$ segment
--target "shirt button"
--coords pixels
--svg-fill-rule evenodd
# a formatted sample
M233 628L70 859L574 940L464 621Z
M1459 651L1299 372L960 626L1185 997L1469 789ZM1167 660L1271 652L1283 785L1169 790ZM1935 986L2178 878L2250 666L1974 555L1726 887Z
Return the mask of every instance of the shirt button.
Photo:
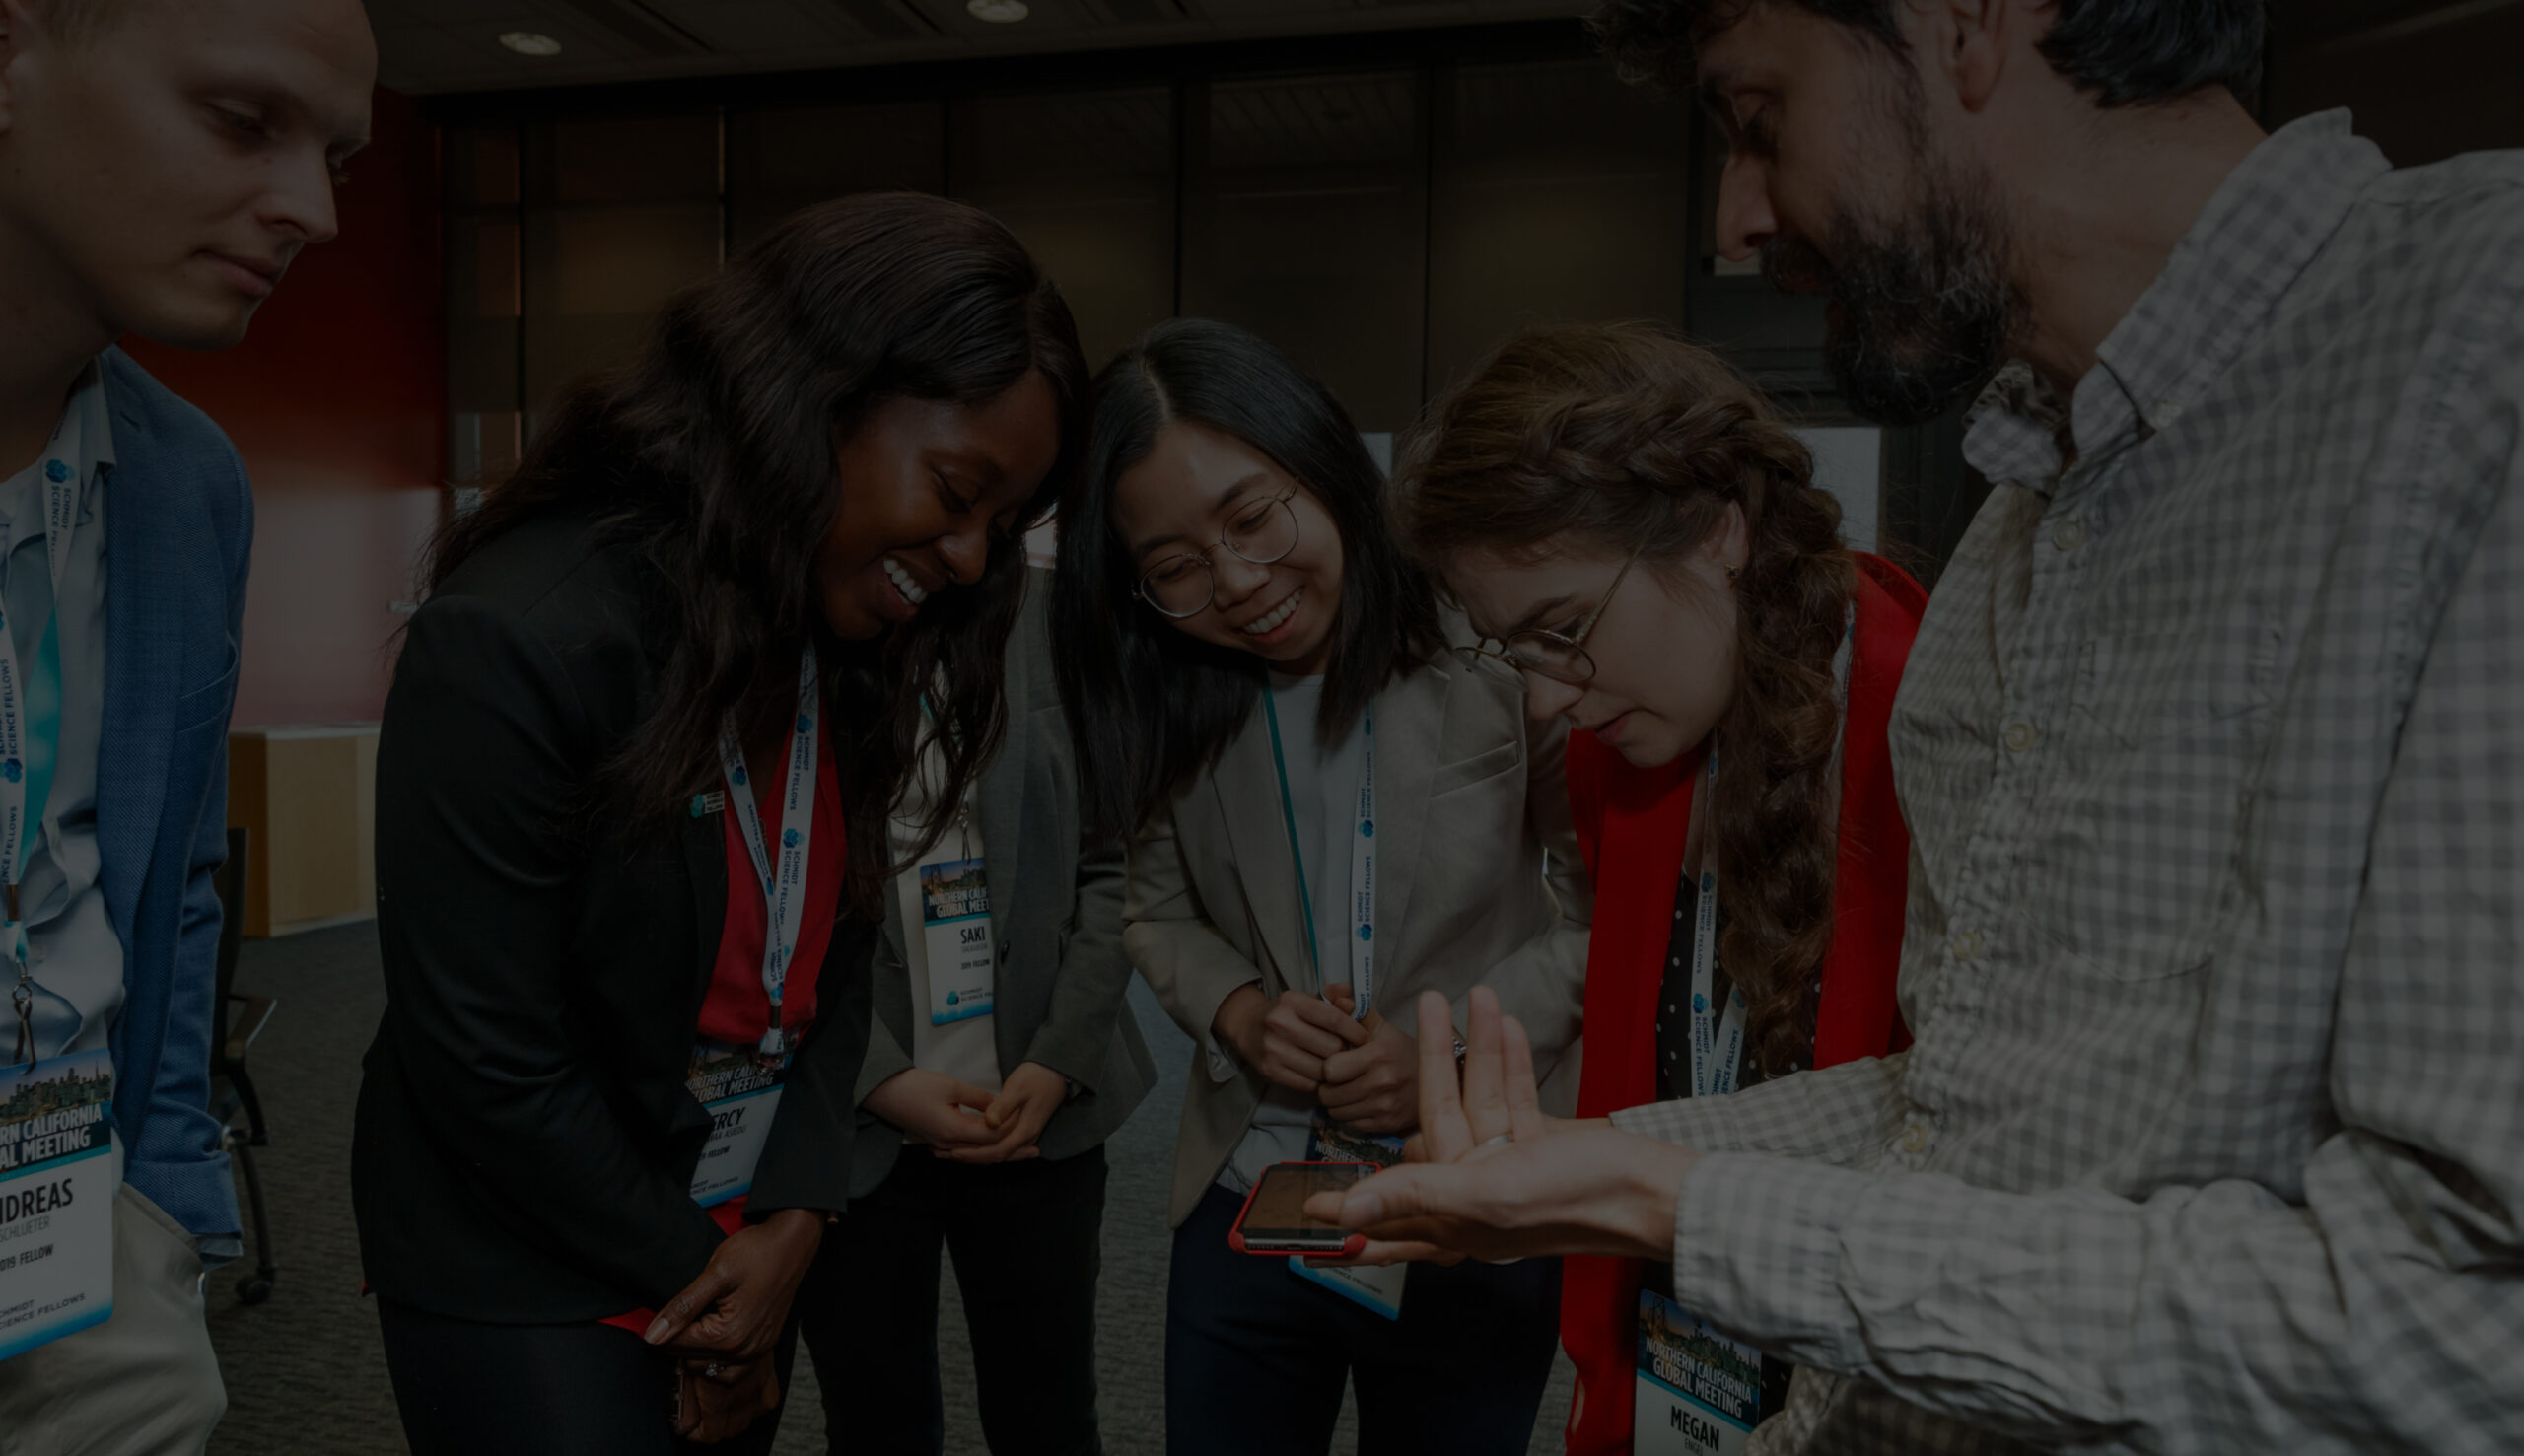
M2003 741L2009 751L2019 753L2025 752L2033 746L2037 738L2037 730L2031 723L2019 721L2006 726L2003 731Z
M1955 959L1960 962L1970 962L1978 957L1983 947L1983 937L1979 932L1969 930L1956 933L1950 939L1950 948Z
M1906 1154L1917 1155L1926 1150L1929 1140L1928 1130L1922 1124L1916 1121L1907 1125L1900 1140L1901 1150Z
M2056 549L2064 553L2075 551L2084 544L2087 536L2087 525L2082 517L2073 517L2059 523L2052 534Z

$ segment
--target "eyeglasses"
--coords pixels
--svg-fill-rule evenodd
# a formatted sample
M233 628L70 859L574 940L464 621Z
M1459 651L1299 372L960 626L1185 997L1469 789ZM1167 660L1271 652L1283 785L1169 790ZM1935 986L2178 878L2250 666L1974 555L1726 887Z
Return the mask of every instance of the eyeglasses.
M1269 565L1286 558L1298 542L1298 522L1290 504L1295 489L1242 508L1225 529L1217 546L1253 565ZM1195 616L1210 606L1216 594L1211 553L1182 553L1159 560L1141 577L1133 594L1168 618L1181 619Z
M1570 686L1585 686L1594 674L1594 662L1582 646L1604 614L1640 553L1636 548L1623 564L1599 601L1571 636L1537 629L1514 633L1494 649L1491 644L1499 640L1485 637L1479 645L1457 649L1468 657L1487 657L1520 671L1530 672Z

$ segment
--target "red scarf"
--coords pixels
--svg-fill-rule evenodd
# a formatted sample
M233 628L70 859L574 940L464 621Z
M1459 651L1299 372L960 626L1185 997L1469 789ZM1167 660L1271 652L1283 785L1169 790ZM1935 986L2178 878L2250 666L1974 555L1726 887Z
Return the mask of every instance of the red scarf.
M1568 784L1577 830L1596 892L1589 952L1578 1117L1591 1118L1656 1100L1654 1004L1663 983L1693 797L1703 756L1696 752L1656 769L1638 769L1582 731L1572 736L1568 750ZM1897 803L1886 737L1892 704L1928 594L1890 562L1859 553L1855 643L1844 742L1833 937L1823 960L1815 1055L1816 1067L1890 1053L1908 1043L1894 1000L1906 901L1909 838ZM1567 1432L1571 1456L1610 1456L1631 1451L1640 1261L1575 1256L1565 1261L1561 1337L1578 1372L1578 1391Z
M769 912L736 812L731 806L720 811L728 884L721 935L696 1028L696 1038L745 1045L757 1038L769 1020L769 999L760 977L764 947L769 932ZM800 932L784 990L784 1022L795 1032L812 1024L817 1009L820 973L840 915L848 846L831 735L820 726L814 810ZM768 834L778 835L788 773L785 750L780 775L759 781L756 810ZM743 1226L746 1199L740 1195L705 1211L726 1236ZM602 1323L642 1335L656 1316L654 1310L643 1308L603 1319Z

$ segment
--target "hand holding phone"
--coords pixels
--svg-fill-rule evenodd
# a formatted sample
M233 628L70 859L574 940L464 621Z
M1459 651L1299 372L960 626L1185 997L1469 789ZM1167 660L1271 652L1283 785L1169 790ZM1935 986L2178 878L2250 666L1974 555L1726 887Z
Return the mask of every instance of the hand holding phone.
M1378 1171L1374 1164L1352 1162L1287 1162L1268 1166L1248 1197L1229 1234L1229 1246L1240 1253L1275 1256L1301 1255L1338 1258L1356 1257L1366 1246L1366 1236L1306 1214L1305 1202L1318 1194L1342 1191Z

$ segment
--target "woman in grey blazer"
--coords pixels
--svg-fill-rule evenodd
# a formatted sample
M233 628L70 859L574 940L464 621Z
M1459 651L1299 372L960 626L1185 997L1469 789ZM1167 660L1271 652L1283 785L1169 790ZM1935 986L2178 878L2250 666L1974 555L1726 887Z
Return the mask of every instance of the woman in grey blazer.
M1387 1014L1431 989L1459 1004L1475 984L1488 984L1533 1031L1538 1063L1570 1088L1591 894L1569 830L1560 728L1527 724L1515 676L1458 652L1430 585L1386 534L1380 474L1338 401L1262 340L1218 322L1163 324L1100 375L1089 467L1065 503L1055 620L1061 666L1097 822L1132 836L1122 944L1160 1002L1196 1043L1175 1163L1166 1368L1168 1448L1185 1453L1325 1451L1347 1383L1356 1380L1363 1452L1523 1452L1550 1368L1557 1312L1557 1263L1335 1272L1232 1252L1227 1232L1251 1184L1276 1161L1394 1159L1416 1117L1417 1041Z
M954 1259L975 1360L981 1421L994 1456L1093 1456L1101 1450L1096 1414L1094 1315L1106 1168L1102 1145L1150 1090L1155 1068L1123 997L1131 969L1120 945L1124 862L1119 840L1088 841L1047 639L1047 574L1035 571L1006 659L1007 735L961 810L934 845L918 829L930 819L918 785L896 812L897 852L913 864L895 883L872 965L873 1021L860 1075L849 1209L829 1234L798 1300L835 1453L937 1456L945 1441L936 1328L942 1245Z

